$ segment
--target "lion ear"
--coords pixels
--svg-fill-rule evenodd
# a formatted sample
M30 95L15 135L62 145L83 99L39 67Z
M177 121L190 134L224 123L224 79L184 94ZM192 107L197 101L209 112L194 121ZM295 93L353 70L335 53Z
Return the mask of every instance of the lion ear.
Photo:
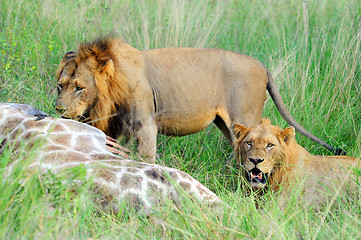
M56 72L57 79L59 80L61 74L67 63L76 57L76 53L72 51L68 52L64 55L64 56L60 63L57 71Z
M270 120L267 118L262 118L261 123L261 125L265 126L270 125L271 125Z
M234 124L232 128L234 136L235 136L237 140L238 139L247 134L249 129L246 127L240 124Z
M102 67L100 71L100 73L105 73L109 76L113 76L114 74L114 64L112 60L113 59L109 59Z
M289 127L285 129L281 132L281 136L285 143L286 141L287 145L295 136L295 128L292 126Z
M72 51L68 51L70 52L67 52L64 56L62 60L63 61L66 63L70 61L71 60L76 57L76 52Z

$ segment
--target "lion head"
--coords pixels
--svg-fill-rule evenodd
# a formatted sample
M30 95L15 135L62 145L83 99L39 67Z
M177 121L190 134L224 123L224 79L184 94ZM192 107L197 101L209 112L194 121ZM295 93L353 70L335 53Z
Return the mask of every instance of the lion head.
M295 130L293 127L289 127L284 130L276 126L271 125L269 119L262 119L262 123L255 127L248 128L239 124L235 124L233 127L233 132L237 140L235 146L235 151L237 155L237 160L240 156L241 162L241 170L250 185L255 189L263 189L269 184L273 190L278 186L286 172L290 170L294 162L292 159L292 151L295 147L296 141L294 140L295 134Z
M57 88L58 90L58 97L56 103L56 109L63 117L89 123L103 131L107 132L109 125L109 119L116 114L117 108L125 105L126 100L131 95L125 77L115 66L117 64L114 50L114 39L110 38L105 38L91 43L84 43L79 46L77 52L70 52L66 53L62 60L56 73L58 82Z

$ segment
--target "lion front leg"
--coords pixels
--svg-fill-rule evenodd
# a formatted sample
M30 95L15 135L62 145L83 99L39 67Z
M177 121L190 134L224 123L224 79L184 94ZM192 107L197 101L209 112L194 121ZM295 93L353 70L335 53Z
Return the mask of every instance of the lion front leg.
M156 159L156 145L157 129L156 125L154 123L150 124L145 124L136 132L137 146L139 156L146 162L149 163L154 163Z

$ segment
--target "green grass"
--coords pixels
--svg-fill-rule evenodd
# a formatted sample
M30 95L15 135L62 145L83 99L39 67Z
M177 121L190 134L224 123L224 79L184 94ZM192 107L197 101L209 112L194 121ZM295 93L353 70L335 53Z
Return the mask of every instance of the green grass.
M266 1L262 0L244 1L167 1L163 0L111 1L100 0L92 1L21 1L1 0L0 8L0 102L27 103L55 116L56 83L55 72L58 64L65 53L76 49L77 43L91 40L102 35L113 34L122 38L134 47L141 49L175 46L210 47L227 49L249 55L262 61L270 70L277 82L282 96L294 118L307 129L332 145L346 150L350 156L361 157L361 74L360 70L361 6L357 0L320 0L310 1L292 0ZM231 149L219 131L213 126L203 132L180 138L158 137L158 163L180 169L190 174L218 194L229 206L219 219L210 212L199 210L196 204L189 203L177 213L166 208L157 213L163 219L163 225L152 224L150 220L130 212L117 217L106 214L98 214L97 207L91 204L87 188L80 188L78 195L72 196L61 183L62 176L47 176L45 181L37 172L25 173L26 163L36 156L29 154L19 157L22 163L14 174L0 184L0 236L4 239L92 238L97 239L125 238L226 239L240 238L257 239L360 239L361 213L359 198L347 201L341 196L321 210L303 208L297 204L289 204L284 211L278 207L274 195L268 194L262 209L256 209L254 196L246 197L238 186L237 174L234 168ZM270 118L273 123L283 127L287 126L269 98L264 106L264 116ZM299 143L314 154L330 154L326 150L298 134L297 138ZM4 168L10 159L10 149L0 156L0 175L4 179ZM297 202L297 195L289 197Z

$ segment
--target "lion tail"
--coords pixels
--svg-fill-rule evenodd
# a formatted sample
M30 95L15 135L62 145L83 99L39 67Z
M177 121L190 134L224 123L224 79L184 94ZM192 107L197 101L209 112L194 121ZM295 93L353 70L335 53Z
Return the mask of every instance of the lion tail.
M267 89L271 97L279 112L289 125L293 126L300 133L306 137L319 144L331 151L333 154L338 155L346 155L345 151L339 148L335 148L328 144L324 141L315 136L307 130L295 120L287 109L287 108L282 98L275 82L272 76L268 70L266 69L267 74L268 78Z

